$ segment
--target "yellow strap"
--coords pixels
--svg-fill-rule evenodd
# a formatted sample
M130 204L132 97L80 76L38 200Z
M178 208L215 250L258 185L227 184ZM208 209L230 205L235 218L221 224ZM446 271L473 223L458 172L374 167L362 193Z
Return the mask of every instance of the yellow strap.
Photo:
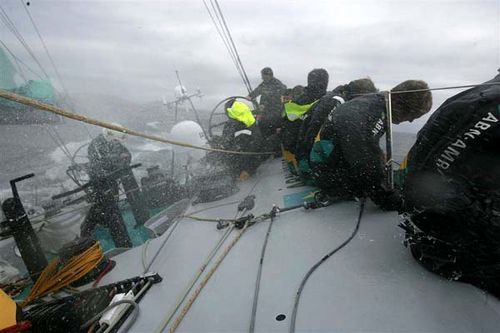
M405 170L408 166L408 156L406 156L403 161L400 165L400 169L399 167L400 170Z

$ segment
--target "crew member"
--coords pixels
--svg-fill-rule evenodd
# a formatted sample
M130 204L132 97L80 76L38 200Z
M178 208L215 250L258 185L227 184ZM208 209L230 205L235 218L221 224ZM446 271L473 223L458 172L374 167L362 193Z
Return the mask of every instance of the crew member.
M500 296L500 175L500 74L482 86L474 87L450 98L439 107L418 134L417 140L408 155L407 175L404 188L404 211L408 217L404 223L407 241L414 257L428 269L447 278L471 283Z
M358 97L337 107L328 117L315 139L315 143L310 153L310 162L316 184L328 194L340 197L370 197L373 201L384 209L391 210L398 209L401 201L397 192L390 190L385 186L386 176L384 169L384 155L379 145L379 141L386 129L386 102L384 93L375 93ZM392 123L397 124L406 121L413 121L429 111L432 104L432 97L425 82L421 81L409 80L398 85L391 90L392 112ZM397 91L418 90L420 92L404 93L397 93Z
M282 105L281 98L285 93L287 87L280 80L274 77L273 71L270 67L266 67L261 70L262 81L247 97L248 100L255 100L259 95L260 98L258 114L259 122L259 127L263 136L267 138L275 133L280 124L281 120Z
M222 138L214 141L218 147L227 150L246 152L257 152L261 151L263 139L258 126L257 126L255 117L248 105L242 102L232 99L225 104L225 108L228 119L223 128L222 134ZM233 172L233 175L243 180L247 178L254 173L257 168L263 160L263 156L253 155L224 154L220 156Z
M365 78L352 81L345 85L339 86L321 98L317 104L312 107L310 111L305 114L298 136L295 152L299 173L302 180L311 185L314 185L314 181L309 164L309 155L314 143L314 140L322 126L327 119L328 115L334 111L337 106L356 97L370 93L374 93L378 91L371 79Z
M300 129L302 125L302 120L313 105L317 103L321 97L325 96L328 87L329 75L325 69L314 69L308 74L307 85L304 89L302 94L295 98L291 101L284 104L284 111L281 131L283 158L287 162L289 169L293 174L298 175L298 166L295 154L295 149Z
M129 151L122 143L126 136L125 134L107 129L104 129L102 134L93 139L88 148L88 156L89 160L88 173L90 178L91 190L90 200L92 205L84 221L81 226L81 233L82 237L92 237L96 227L100 225L107 228L110 232L116 247L132 247L132 243L128 234L125 224L118 206L118 179L122 171L130 166L131 159L131 155Z

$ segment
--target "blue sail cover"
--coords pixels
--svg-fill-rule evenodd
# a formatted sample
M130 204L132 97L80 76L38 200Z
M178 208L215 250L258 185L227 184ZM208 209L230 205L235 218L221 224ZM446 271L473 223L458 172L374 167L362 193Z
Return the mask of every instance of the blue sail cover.
M16 83L16 79L17 71L5 51L0 46L0 89L7 90L17 94L32 98L48 104L56 104L57 100L57 95L55 89L49 81L45 80L30 80L19 86ZM4 99L0 99L0 124L32 124L53 123L60 122L60 117L44 111L36 110L24 105Z

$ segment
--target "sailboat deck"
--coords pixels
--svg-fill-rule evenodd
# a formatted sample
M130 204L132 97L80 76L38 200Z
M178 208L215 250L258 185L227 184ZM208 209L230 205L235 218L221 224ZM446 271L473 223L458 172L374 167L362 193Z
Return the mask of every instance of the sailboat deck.
M403 232L397 225L399 218L395 212L383 212L368 201L363 215L359 232L351 242L317 269L306 284L299 306L296 325L297 332L357 332L361 331L414 332L418 331L461 332L497 331L500 326L500 304L496 298L470 285L448 281L427 271L418 264L402 244ZM270 235L264 260L254 330L260 332L288 332L295 295L302 279L311 266L327 253L347 239L354 229L359 212L359 203L353 201L340 203L314 210L297 209L280 214L275 220ZM261 250L270 220L250 226L224 260L195 301L177 331L182 332L241 332L249 330L254 294ZM140 303L140 315L130 332L154 332L182 296L190 282L225 231L216 229L215 223L195 221L184 217L178 224L149 270L158 273L164 278L162 283L154 285ZM281 206L308 190L304 187L288 188L283 177L282 164L277 160L272 160L261 166L256 176L240 184L240 191L231 197L215 202L190 207L187 213L241 199L250 193L256 196L253 215L269 212L273 204ZM163 235L151 241L145 251L143 245L113 258L118 264L103 280L101 285L142 274L144 254L148 263L169 233ZM237 204L204 210L195 215L209 218L234 218ZM239 231L233 231L203 274L202 279L212 267L215 261ZM167 327L171 326L179 313L180 309Z

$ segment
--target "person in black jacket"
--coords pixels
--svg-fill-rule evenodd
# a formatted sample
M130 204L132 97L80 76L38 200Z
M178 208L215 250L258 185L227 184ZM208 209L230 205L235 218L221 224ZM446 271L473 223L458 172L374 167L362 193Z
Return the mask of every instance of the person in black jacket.
M328 194L341 197L369 197L378 205L387 210L397 209L400 204L399 195L385 187L386 178L384 164L384 155L379 145L379 141L386 129L386 103L383 92L358 97L339 106L327 116L327 120L319 132L310 153L310 162L317 185ZM421 116L429 111L432 105L432 94L428 91L405 93L397 93L397 91L428 89L427 83L421 81L409 80L398 85L391 90L392 100L392 122L398 124L404 121L411 121Z
M404 187L404 210L407 219L403 226L407 233L407 242L414 257L428 269L448 278L472 283L500 296L500 189L500 74L482 86L474 87L448 99L435 112L418 134L416 142L408 154L407 176Z
M298 167L295 154L295 150L300 129L302 125L302 121L309 110L326 94L329 80L329 73L324 69L313 69L308 75L307 81L308 83L301 95L284 104L284 110L283 119L281 127L281 137L283 156L288 165L290 171L294 174L298 175Z
M212 140L212 144L217 148L221 148L227 150L247 152L257 152L261 151L263 142L259 127L257 126L255 117L252 112L249 106L244 103L231 99L225 104L225 108L228 119L223 126L222 136ZM262 161L267 156L251 155L224 154L216 153L215 159L220 159L229 167L234 176L243 180L253 174Z
M298 136L295 152L299 173L302 180L309 184L314 185L314 182L309 164L309 157L310 151L314 143L314 140L329 114L334 111L336 107L354 98L364 94L373 93L378 91L371 79L365 78L352 81L345 85L339 86L321 98L318 103L313 106L310 111L305 114Z
M257 86L247 97L248 100L253 100L260 96L258 115L259 121L259 127L263 136L266 137L273 135L280 124L281 113L282 109L282 103L281 99L285 92L287 87L281 81L274 77L274 74L271 68L266 67L261 70L262 83Z
M116 247L132 247L132 243L129 236L122 216L118 206L118 197L119 183L118 185L119 172L130 165L131 155L129 151L121 142L125 137L125 134L113 131L108 129L104 129L103 133L92 140L88 148L89 165L88 170L91 186L91 191L90 200L92 204L84 221L81 226L81 237L92 237L96 227L100 225L108 228L110 232Z

